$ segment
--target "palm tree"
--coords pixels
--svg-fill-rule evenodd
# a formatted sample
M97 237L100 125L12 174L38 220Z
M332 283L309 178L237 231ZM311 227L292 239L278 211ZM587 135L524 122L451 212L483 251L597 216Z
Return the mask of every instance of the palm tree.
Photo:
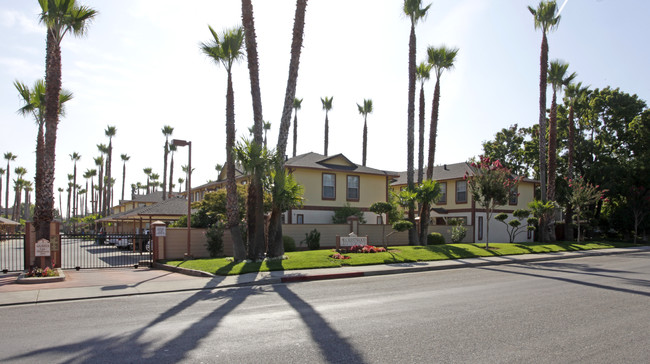
M574 153L575 135L574 109L577 102L585 99L588 94L589 90L588 86L583 87L581 82L575 84L571 83L566 87L565 96L565 104L569 106L568 124L569 128L568 133L568 167L567 174L568 178L574 178L574 172L573 174L575 151Z
M547 33L556 28L560 21L560 17L557 13L556 1L540 1L537 10L528 5L529 12L533 15L535 29L542 29L542 39L540 55L539 97L539 163L541 198L542 202L547 202L547 190L546 186L547 180L546 149L546 99L547 81L548 59L548 50ZM540 241L547 241L546 218L541 218L541 232Z
M104 159L103 155L98 156L100 157L95 157L94 160L95 165L98 167L98 172L97 176L98 178L98 182L96 190L96 197L94 194L93 201L94 199L93 208L93 214L99 213L99 211L101 200L101 194L103 183L103 171Z
M271 129L271 123L269 122L264 122L263 126L264 134L264 138L263 142L265 150L267 147L267 131Z
M268 236L268 249L267 256L272 257L281 257L284 253L284 248L282 240L282 223L281 216L286 205L282 195L285 187L286 179L284 176L284 158L286 151L292 106L293 100L295 96L303 38L307 0L297 0L294 22L289 69L287 84L280 123L276 152L274 187L273 201Z
M99 167L98 186L97 213L101 215L103 212L105 183L106 177L105 164L106 166L106 158L103 157L108 153L108 147L103 144L98 144L97 147L100 153L101 160L102 164ZM95 164L99 161L95 158Z
M157 187L160 186L160 182L158 182L158 180L160 177L161 176L157 173L151 173L150 177L152 186L152 192L157 192Z
M179 188L179 194L181 193L181 189L185 180L181 177L178 178Z
M425 121L425 107L424 84L430 77L431 65L421 61L416 70L416 77L420 84L419 107L419 132L418 155L418 176L417 183L421 185L424 172L424 143Z
M169 136L171 136L173 132L174 128L168 125L167 125L162 128L162 132L165 137L164 154L164 162L163 179L162 183L163 193L163 200L166 200L167 190L166 186L167 176L168 158L169 150Z
M329 97L321 98L322 106L323 110L325 110L326 114L325 118L324 135L324 155L326 156L328 155L329 133L329 127L328 114L332 107L333 96Z
M171 154L171 158L169 172L169 182L168 197L171 197L172 193L173 178L174 162L174 154L177 150L177 146L175 145L171 145L170 143L169 147L169 151Z
M4 153L4 157L7 161L6 175L6 190L5 207L6 207L5 214L5 218L9 218L8 212L9 204L9 189L10 183L9 185L10 179L10 162L15 160L18 156L10 152L6 152L8 153Z
M444 70L453 68L455 58L458 52L458 48L449 48L442 46L438 48L430 47L427 49L428 61L435 73L436 79L433 101L429 140L429 146L428 161L426 179L433 179L433 173L435 157L438 117L440 93L440 79Z
M431 5L422 8L422 0L404 0L403 9L403 13L409 17L411 25L409 40L408 71L408 101L407 124L407 187L410 191L414 189L414 130L415 108L416 70L416 41L415 26L417 22L425 17ZM417 232L415 228L409 229L409 244L413 245L417 244ZM415 214L414 207L410 206L408 210L408 219L415 227Z
M78 212L77 209L77 196L76 181L77 171L76 167L77 161L79 161L81 157L80 153L74 152L73 153L69 155L74 166L73 169L73 202L72 216L76 216Z
M293 107L294 111L293 134L293 156L294 158L297 154L297 114L299 109L300 111L303 99L294 98Z
M46 25L47 29L46 47L45 94L45 145L41 159L43 168L42 181L37 182L36 199L36 206L33 220L36 232L36 239L44 238L49 239L50 228L49 223L53 220L54 202L54 179L57 131L59 120L59 104L61 89L61 71L62 67L61 58L61 43L64 36L70 31L77 36L85 35L88 25L98 13L93 9L82 5L77 5L75 0L38 0L41 8L40 21Z
M59 196L59 214L62 220L63 217L62 206L62 198L61 194L64 190L64 189L60 187L58 188Z
M68 191L67 189L68 194L67 201L67 216L66 214L68 221L71 217L71 203L72 205L71 197L73 191L74 185L72 181L74 176L71 174L67 174L68 180Z
M239 261L245 258L246 253L240 230L239 221L239 211L237 197L237 188L235 178L235 167L234 158L235 136L234 94L232 82L232 67L234 63L243 58L242 45L244 37L243 28L241 27L225 30L220 36L209 26L213 38L207 43L201 43L201 50L218 65L221 63L227 72L226 115L226 157L227 179L226 185L227 191L227 207L228 223L232 238L235 252L234 256L235 260ZM189 186L188 189L188 199L190 196Z
M16 221L20 221L21 211L21 196L22 190L25 186L27 182L22 178L28 171L23 167L15 167L14 172L17 176L17 178L14 182L14 190L16 194L14 201L14 208L12 214L12 219Z
M152 168L148 167L147 168L143 168L143 172L145 173L147 177L146 190L146 194L149 194L150 192L150 179L152 172Z
M6 171L4 168L0 167L0 216L2 216L1 212L2 210L2 197L1 199L2 193L2 177L5 173ZM8 186L7 187L8 189Z
M96 172L95 170L86 169L86 170L83 175L83 177L86 181L85 189L86 193L86 197L84 201L83 208L84 206L84 211L83 215L85 216L88 215L88 203L87 205L88 199L88 190L89 180L91 180L93 176L93 172L97 173ZM92 181L91 183L91 192L92 190ZM91 194L91 199L92 197L92 192Z
M115 135L117 130L115 126L107 126L107 129L105 129L105 135L109 138L108 151L108 158L106 162L106 181L111 182L112 178L112 172L111 174L112 166L112 139ZM108 183L105 188L104 206L103 211L107 216L110 208L110 203L112 199L112 184L113 183Z
M557 60L551 62L548 72L548 82L552 87L553 93L549 121L549 138L548 161L548 174L547 197L550 200L555 200L555 184L557 164L557 92L561 91L562 87L570 84L576 76L576 73L566 76L568 68L568 63L563 63ZM551 239L554 234L551 230Z
M357 104L358 108L359 114L363 115L364 119L363 136L362 159L362 165L366 167L367 147L367 115L373 112L373 105L371 99L364 99L363 106Z
M129 156L126 154L121 154L121 159L123 162L123 170L122 187L121 200L124 200L125 182L126 166L126 162L130 160L130 156Z

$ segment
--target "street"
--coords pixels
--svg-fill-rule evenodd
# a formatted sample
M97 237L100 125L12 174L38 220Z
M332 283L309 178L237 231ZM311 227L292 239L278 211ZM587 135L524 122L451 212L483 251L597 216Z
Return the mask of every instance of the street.
M199 363L450 363L567 363L650 363L650 252L600 256L523 264L502 265L371 277L186 292L7 307L0 307L0 363L55 362L82 363L145 362L168 363L178 362Z

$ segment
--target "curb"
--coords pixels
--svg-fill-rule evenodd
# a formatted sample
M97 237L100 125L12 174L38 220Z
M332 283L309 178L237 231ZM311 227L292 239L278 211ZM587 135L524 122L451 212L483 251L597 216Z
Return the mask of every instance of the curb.
M212 278L216 276L207 272L191 269L181 267L177 267L163 264L162 263L154 262L152 265L153 268L172 272L179 273L191 276Z

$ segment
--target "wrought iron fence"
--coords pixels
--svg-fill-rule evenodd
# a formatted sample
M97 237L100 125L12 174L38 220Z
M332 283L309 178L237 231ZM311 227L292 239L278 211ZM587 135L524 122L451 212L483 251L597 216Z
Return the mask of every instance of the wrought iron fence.
M61 234L61 249L62 269L75 269L88 268L92 269L122 267L137 267L141 265L151 265L153 253L150 234Z
M24 263L25 259L24 256L25 234L0 234L0 269L3 273L19 271L24 271Z

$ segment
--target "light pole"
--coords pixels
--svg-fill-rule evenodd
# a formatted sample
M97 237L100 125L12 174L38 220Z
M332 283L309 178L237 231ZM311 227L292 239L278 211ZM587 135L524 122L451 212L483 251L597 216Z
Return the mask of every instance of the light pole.
M191 227L191 171L192 173L191 164L191 141L180 140L178 139L172 139L171 144L178 147L188 146L189 151L188 156L187 189L186 187L188 205L187 206L187 247L185 257L187 259L191 259Z

